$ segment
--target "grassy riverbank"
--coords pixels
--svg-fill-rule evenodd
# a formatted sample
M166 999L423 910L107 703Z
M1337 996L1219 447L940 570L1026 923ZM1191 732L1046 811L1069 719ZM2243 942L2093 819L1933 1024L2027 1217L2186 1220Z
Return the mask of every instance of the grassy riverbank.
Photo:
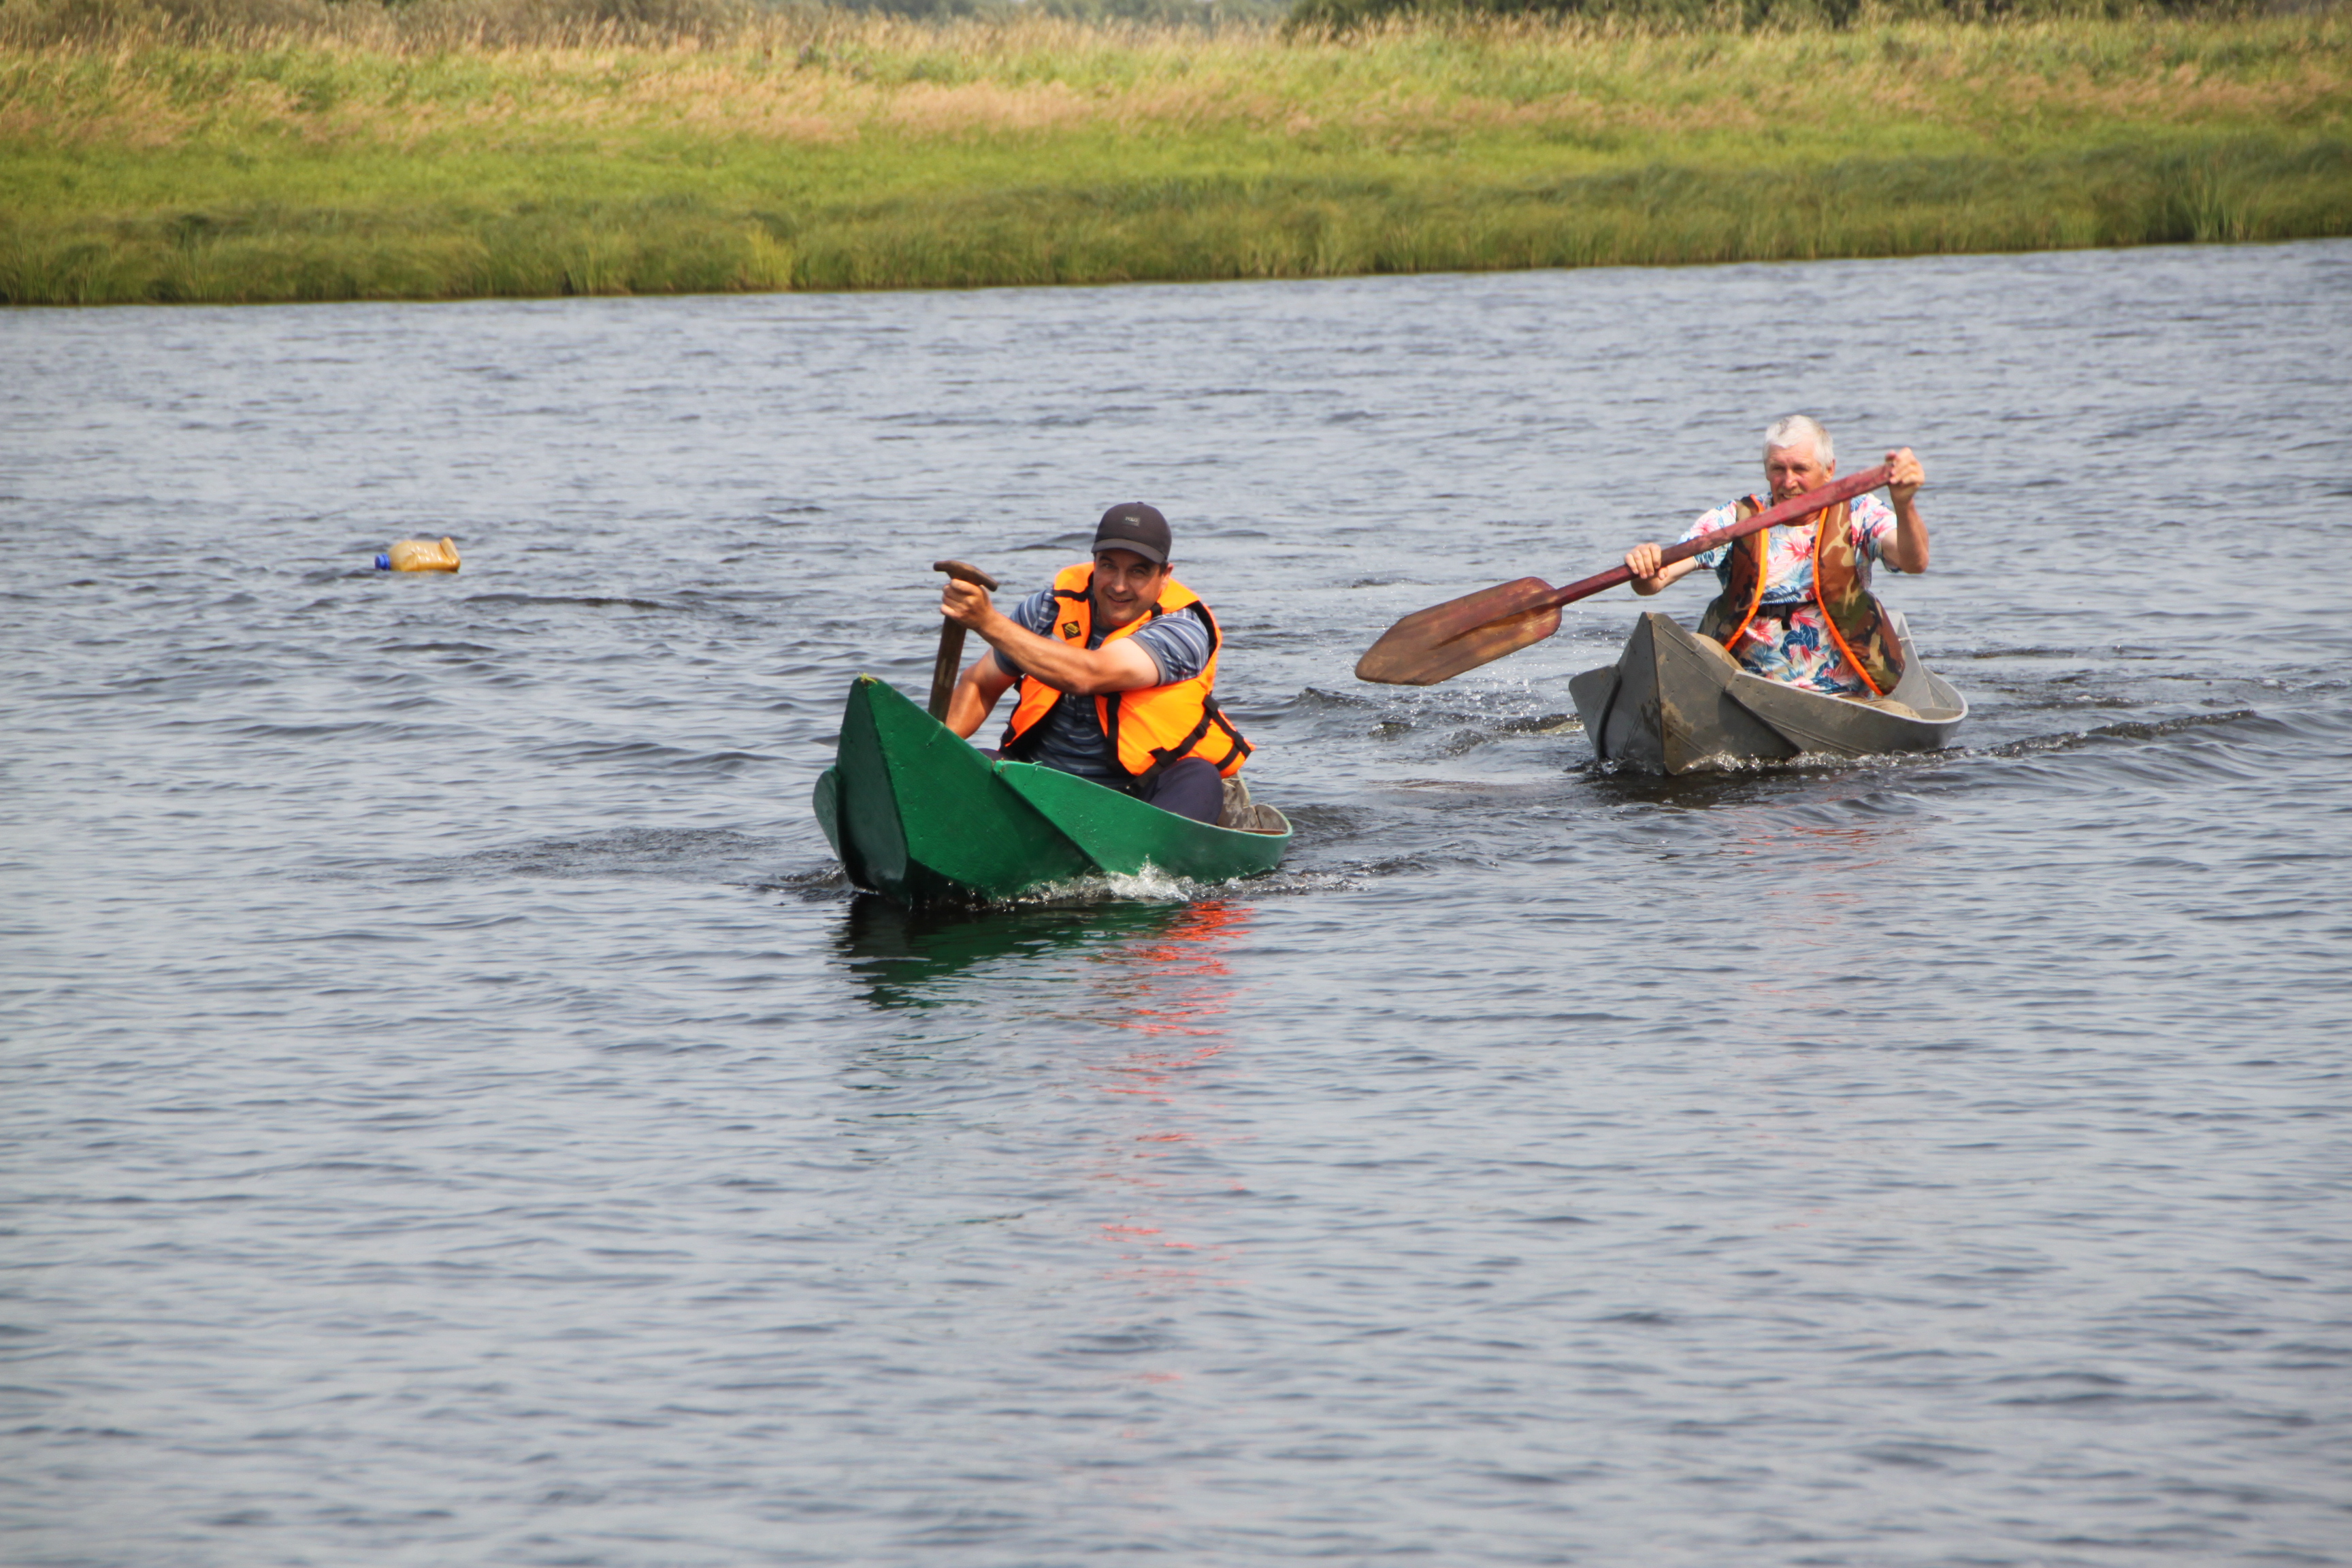
M929 26L836 14L775 16L692 28L467 27L463 10L286 9L234 28L37 26L31 0L0 0L0 300L17 303L425 297L1033 283L1823 257L2299 237L2352 232L2352 24L2338 12L2239 20L2061 20L1986 26L1914 22L1769 33L1460 22L1391 26L1344 38L1286 38L1267 29L1134 30L1040 20Z

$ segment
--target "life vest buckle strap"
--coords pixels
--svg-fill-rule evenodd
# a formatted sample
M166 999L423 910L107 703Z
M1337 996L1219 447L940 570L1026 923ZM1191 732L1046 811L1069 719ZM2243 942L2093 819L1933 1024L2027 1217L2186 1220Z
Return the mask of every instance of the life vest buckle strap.
M1254 753L1254 748L1227 717L1212 694L1204 700L1205 717L1225 734L1232 742L1219 765L1231 761L1237 755L1244 758Z

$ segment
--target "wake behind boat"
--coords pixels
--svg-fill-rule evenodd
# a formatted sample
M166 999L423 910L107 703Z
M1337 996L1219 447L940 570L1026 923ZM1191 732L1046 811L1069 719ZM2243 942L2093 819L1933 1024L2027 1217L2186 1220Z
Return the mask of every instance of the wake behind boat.
M1672 774L1811 755L1850 756L1938 750L1969 712L1965 698L1921 660L1900 613L1885 610L1903 652L1903 677L1885 697L1864 700L1821 694L1748 673L1714 640L1685 629L1664 613L1643 614L1615 664L1573 677L1570 691L1599 760Z
M1213 882L1272 871L1288 848L1293 832L1283 814L1232 788L1222 826L1194 821L1076 775L1038 764L990 759L884 681L861 676L852 686L843 717L835 765L818 778L814 797L815 815L853 884L908 903L998 901L1090 875L1138 876L1153 871L1191 881Z

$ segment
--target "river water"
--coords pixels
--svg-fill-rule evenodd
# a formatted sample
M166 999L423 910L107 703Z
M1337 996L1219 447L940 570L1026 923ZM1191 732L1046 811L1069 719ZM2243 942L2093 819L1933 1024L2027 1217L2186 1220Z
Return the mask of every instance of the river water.
M2352 1563L2352 634L2331 581L2352 538L2352 242L2281 247L1116 289L8 314L0 320L0 1558L16 1564L1483 1563L2093 1564ZM1222 690L1259 747L1250 777L1300 828L1284 872L1236 887L1129 884L981 915L911 916L846 889L806 806L855 674L925 683L941 555L1030 587L1082 553L1097 512L1129 498L1158 502L1230 637ZM1669 783L1595 771L1565 679L1611 658L1634 611L1622 591L1572 608L1557 639L1438 689L1360 686L1354 657L1402 612L1528 572L1564 583L1754 484L1760 426L1790 408L1819 413L1858 468L1899 441L1926 459L1936 570L1881 584L1976 711L1948 754ZM392 539L452 533L466 555L456 577L372 573Z

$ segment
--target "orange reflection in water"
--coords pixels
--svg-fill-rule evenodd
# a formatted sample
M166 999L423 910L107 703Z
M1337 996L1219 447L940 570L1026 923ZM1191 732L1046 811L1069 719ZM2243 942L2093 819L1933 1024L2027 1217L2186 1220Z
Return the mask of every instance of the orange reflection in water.
M1118 1249L1118 1263L1108 1277L1131 1280L1152 1294L1216 1282L1207 1270L1232 1258L1231 1249L1170 1233L1183 1209L1201 1199L1170 1189L1157 1163L1217 1138L1200 1125L1217 1108L1205 1098L1209 1085L1201 1070L1232 1046L1226 1025L1238 994L1226 955L1246 933L1252 910L1223 900L1205 900L1188 907L1170 926L1151 935L1116 944L1089 958L1088 994L1094 1023L1134 1036L1132 1047L1088 1068L1097 1092L1113 1097L1121 1110L1087 1160L1088 1180L1115 1184L1133 1207L1097 1225L1096 1238ZM1146 1380L1166 1380L1178 1374L1146 1373Z
M1115 973L1101 994L1126 1005L1108 1024L1145 1033L1222 1037L1220 1020L1229 1008L1232 979L1223 951L1245 931L1252 911L1218 900L1191 905L1178 921L1156 936L1122 944L1096 957L1096 963L1114 967Z

